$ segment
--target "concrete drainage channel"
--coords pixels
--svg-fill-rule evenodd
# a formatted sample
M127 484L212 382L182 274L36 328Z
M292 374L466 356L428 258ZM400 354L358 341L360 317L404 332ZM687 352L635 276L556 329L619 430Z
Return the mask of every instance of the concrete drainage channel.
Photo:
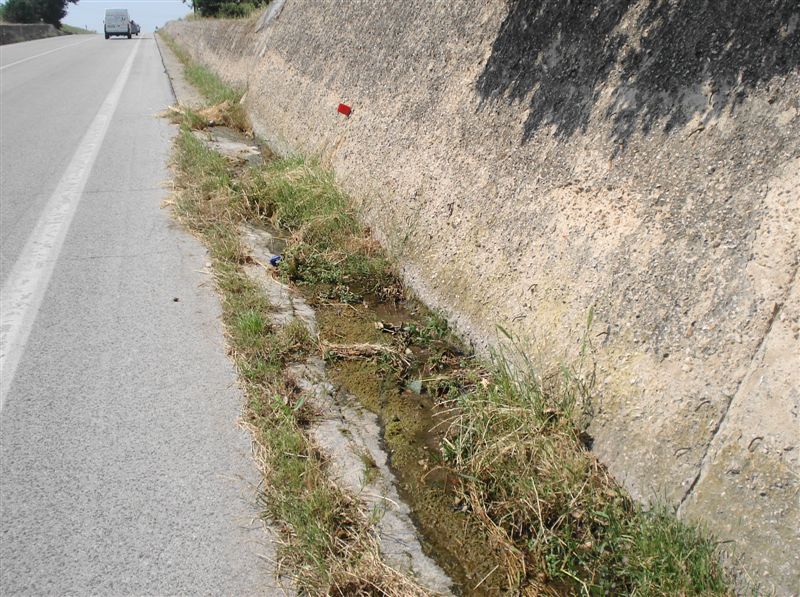
M354 396L338 390L327 376L325 362L320 357L311 357L302 362L290 364L288 372L298 386L311 400L310 406L321 415L308 430L310 436L330 460L329 471L334 481L364 503L380 517L376 526L381 540L382 552L388 564L401 570L410 570L422 585L441 593L447 593L452 583L440 567L424 553L411 518L411 512L398 493L396 480L389 467L389 457L381 444L381 431L377 416L363 410ZM282 327L299 318L315 337L318 329L314 310L304 300L266 271L264 266L272 256L267 249L275 241L268 232L248 226L243 231L243 239L254 261L245 268L248 276L262 287L276 311L274 323Z
M325 361L316 355L288 365L287 373L304 393L312 410L320 414L307 430L311 439L325 454L332 480L369 508L374 514L383 557L390 566L409 573L423 586L440 594L451 594L452 581L436 562L424 552L418 533L412 520L412 512L399 493L397 480L390 468L390 456L384 447L382 431L378 416L362 407L357 398L329 379ZM246 275L262 289L273 309L271 316L273 325L282 329L298 319L315 339L320 335L315 311L301 295L274 276L270 262L284 248L286 241L277 234L245 223L240 228L241 241L250 255L244 267ZM234 161L257 165L263 160L260 148L232 129L216 127L192 132L208 148Z

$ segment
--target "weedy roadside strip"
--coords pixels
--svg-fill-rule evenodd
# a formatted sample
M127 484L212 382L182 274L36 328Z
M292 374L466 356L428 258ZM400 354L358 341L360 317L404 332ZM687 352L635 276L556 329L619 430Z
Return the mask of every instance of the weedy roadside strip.
M165 42L183 65L186 80L196 88L205 97L209 104L209 108L222 107L215 110L219 117L215 120L211 119L214 124L223 124L242 131L250 131L249 121L244 108L240 101L245 91L230 86L214 73L205 67L193 61L187 52L170 36L163 31L159 31L157 35ZM209 125L209 119L190 110L178 115L180 121L185 120L190 127L197 128L204 128Z
M367 512L349 496L331 483L326 474L324 457L309 440L302 429L314 414L308 411L284 374L284 367L314 349L308 330L297 321L279 330L270 323L271 306L261 291L244 273L242 267L248 257L238 238L237 225L251 213L235 167L220 155L206 148L183 123L174 153L175 179L174 213L183 224L202 239L209 251L216 282L222 297L223 317L231 354L240 374L247 399L245 419L257 443L257 456L267 479L263 487L263 504L265 515L280 525L283 539L280 568L294 579L298 587L311 594L358 595L427 595L411 580L382 563Z
M254 214L239 179L244 172L217 153L208 149L191 132L206 127L210 121L247 131L248 126L240 102L241 92L228 88L216 75L196 64L166 35L161 34L186 67L188 78L212 104L207 110L174 110L167 115L181 126L173 155L176 191L172 201L175 216L203 241L209 251L216 282L222 298L223 316L230 352L239 372L247 398L245 421L254 438L256 458L266 477L261 497L265 516L278 524L282 532L279 572L288 575L299 590L316 595L428 595L408 578L384 564L370 522L370 513L330 481L325 472L325 458L302 430L312 416L285 375L285 366L313 349L309 332L298 320L280 330L270 323L271 306L261 290L242 270L247 256L238 235L238 225Z
M247 396L246 420L258 444L258 458L265 472L263 509L283 530L282 568L309 594L426 595L411 579L383 564L368 512L351 496L334 485L326 473L325 457L303 431L314 415L285 373L285 366L319 350L332 362L361 359L371 362L367 377L432 396L439 417L438 453L409 452L420 467L407 470L406 485L435 468L448 471L442 499L435 498L432 520L444 519L454 503L467 528L479 528L496 563L479 582L461 585L464 594L731 595L713 541L701 531L678 521L667 507L644 510L623 493L584 444L584 410L591 388L577 366L535 366L512 336L490 364L457 358L443 346L447 323L434 317L424 326L396 326L374 321L339 344L336 337L350 332L323 322L319 346L301 324L276 329L271 323L269 302L242 269L248 258L237 234L241 222L269 223L291 236L279 268L282 275L322 305L336 306L327 316L370 301L378 303L402 300L406 296L388 259L360 224L348 198L336 187L332 174L301 158L274 160L256 169L234 164L207 148L190 131L207 125L208 117L185 109L174 117L182 124L175 151L175 215L207 245L220 293L230 349ZM207 70L193 64L169 38L162 35L187 66L187 75L222 111L227 123L248 131L238 95ZM391 444L406 424L394 410L395 419L382 421L397 461L403 458L402 443ZM380 396L367 406L382 416L389 414ZM409 380L409 371L415 358L426 379ZM396 336L392 343L379 340L387 330Z

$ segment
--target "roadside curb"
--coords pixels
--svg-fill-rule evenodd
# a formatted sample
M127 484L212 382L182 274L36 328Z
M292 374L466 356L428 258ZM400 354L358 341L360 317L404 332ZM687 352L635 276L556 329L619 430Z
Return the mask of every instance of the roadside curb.
M158 32L153 35L161 57L165 73L169 81L172 94L177 104L193 107L199 107L206 104L201 94L190 84L185 79L183 66L177 57L167 44L163 43Z

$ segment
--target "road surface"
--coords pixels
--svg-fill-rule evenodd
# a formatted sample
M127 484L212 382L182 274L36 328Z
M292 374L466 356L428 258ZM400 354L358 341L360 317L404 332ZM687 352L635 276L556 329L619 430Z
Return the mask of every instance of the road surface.
M175 225L161 204L168 195L168 155L175 128L156 115L174 100L153 37L105 40L100 36L70 36L4 46L0 51L0 280L2 284L0 452L0 595L155 595L204 594L237 595L277 594L267 560L275 555L252 502L257 475L250 461L248 437L236 425L242 398L225 351L217 302L201 245Z

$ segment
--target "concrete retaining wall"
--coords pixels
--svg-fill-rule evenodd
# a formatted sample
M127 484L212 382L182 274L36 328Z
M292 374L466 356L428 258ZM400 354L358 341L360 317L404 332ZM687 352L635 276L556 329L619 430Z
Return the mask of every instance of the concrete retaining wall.
M596 350L594 451L639 500L661 496L742 549L751 573L786 594L800 587L800 479L800 292L797 273L800 260L800 9L794 0L773 0L766 3L612 0L590 3L499 1L488 2L276 0L269 13L248 21L173 22L166 29L197 58L237 85L248 86L246 101L257 132L279 149L320 155L362 205L365 218L381 241L403 264L406 280L428 303L445 311L461 332L483 350L497 343L496 324L514 330L542 352L568 358L578 349L591 308L595 314L588 335ZM340 101L354 108L349 119L335 111Z
M50 24L14 24L0 23L0 45L15 43L63 35L65 34Z

